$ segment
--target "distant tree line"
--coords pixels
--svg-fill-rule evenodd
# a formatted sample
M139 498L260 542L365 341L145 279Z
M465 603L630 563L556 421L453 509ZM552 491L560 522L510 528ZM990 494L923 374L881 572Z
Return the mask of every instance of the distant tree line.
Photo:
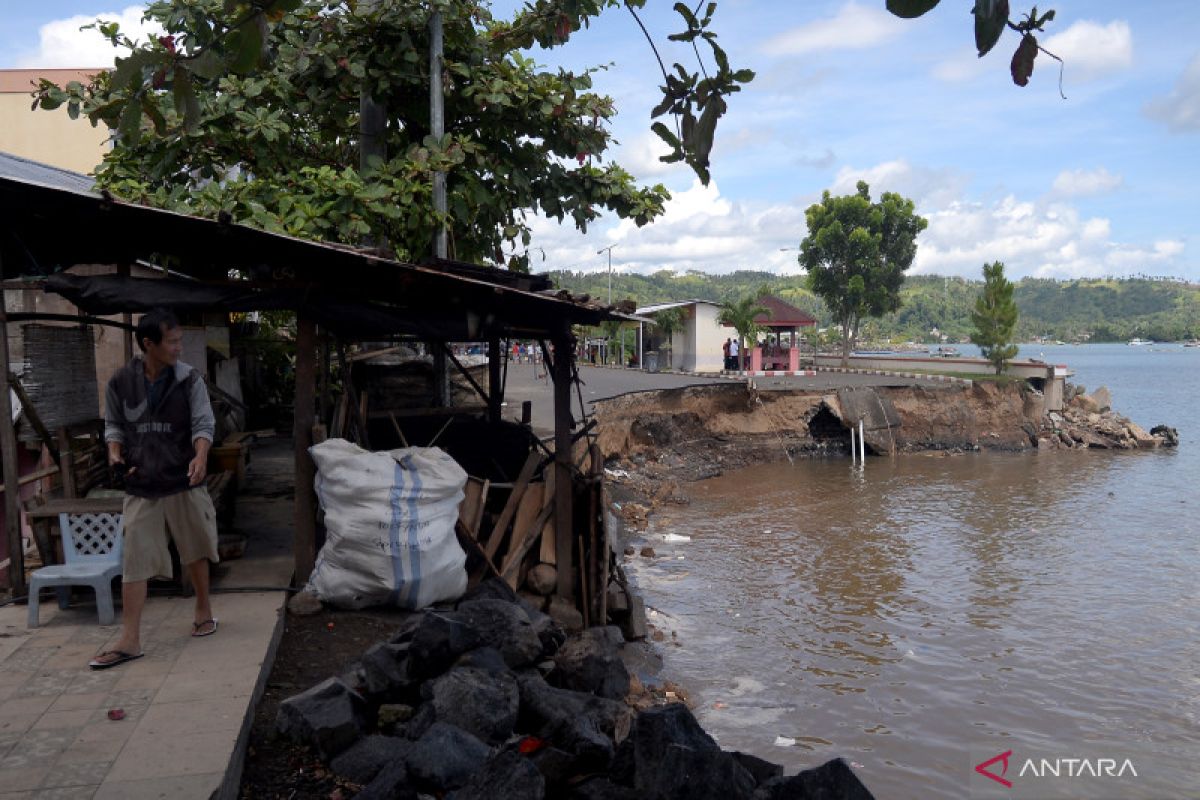
M1200 285L1176 279L1138 277L1066 280L1026 278L1015 282L1014 297L1020 314L1015 337L1022 342L1039 337L1069 341L1123 341L1136 337L1165 341L1200 338ZM691 272L677 274L664 270L652 274L614 274L614 298L630 298L638 305L694 299L720 303L735 302L765 287L769 292L816 317L824 328L835 321L819 298L808 289L804 276L781 276L758 270L743 270L722 274ZM973 329L971 314L984 282L957 277L907 276L901 290L901 308L869 324L869 335L877 339L931 341L933 328L955 341L969 338ZM551 272L551 276L562 289L606 297L607 272Z

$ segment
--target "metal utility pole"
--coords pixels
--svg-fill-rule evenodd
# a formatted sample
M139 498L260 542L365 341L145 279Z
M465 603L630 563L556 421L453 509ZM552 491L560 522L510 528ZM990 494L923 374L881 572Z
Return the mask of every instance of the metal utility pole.
M612 273L611 250L617 245L613 244L605 248L598 250L596 254L603 254L607 253L608 257L608 305L612 306Z

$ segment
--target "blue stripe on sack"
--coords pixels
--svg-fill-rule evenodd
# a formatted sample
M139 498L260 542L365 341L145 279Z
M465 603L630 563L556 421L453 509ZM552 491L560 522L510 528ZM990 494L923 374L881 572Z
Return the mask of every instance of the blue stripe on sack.
M401 461L412 474L412 483L408 501L409 520L408 525L408 542L411 565L411 580L409 586L407 607L416 609L421 578L420 548L419 535L418 502L422 487L419 471L415 468L411 456L405 456Z
M394 605L399 604L402 588L404 584L404 570L399 531L401 523L401 502L404 495L405 471L399 462L394 465L393 484L389 498L392 512L389 531L390 556L393 572L393 589L389 596L389 604Z

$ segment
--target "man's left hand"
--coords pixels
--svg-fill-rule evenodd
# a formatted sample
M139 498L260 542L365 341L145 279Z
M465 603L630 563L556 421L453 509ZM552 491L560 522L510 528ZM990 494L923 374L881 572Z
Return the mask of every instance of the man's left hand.
M202 456L198 455L188 463L188 471L189 485L196 486L205 480L207 472L207 454Z

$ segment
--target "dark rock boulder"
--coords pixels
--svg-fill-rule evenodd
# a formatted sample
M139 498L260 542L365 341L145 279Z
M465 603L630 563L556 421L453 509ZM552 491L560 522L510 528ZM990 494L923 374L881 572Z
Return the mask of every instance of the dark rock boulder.
M470 588L459 600L455 607L461 607L463 604L485 599L494 600L499 600L511 603L518 603L518 597L515 591L502 579L495 577L491 577Z
M480 647L461 656L455 663L454 667L468 667L481 670L491 674L513 674L500 651L492 647Z
M474 736L461 729L443 722L436 722L410 748L405 759L409 777L418 788L439 793L464 786L476 772L482 768L491 752L487 745Z
M408 675L418 681L437 676L446 671L459 656L484 644L476 627L465 617L457 612L427 611L413 632L408 652Z
M633 714L624 704L593 696L552 687L535 671L518 675L520 694L520 729L533 733L558 748L573 754L588 768L605 768L611 759L615 740L621 740L627 735Z
M575 786L566 796L567 800L643 800L635 789L617 784L605 777L597 777Z
M701 727L689 710L683 704L670 704L644 711L639 715L630 737L633 741L634 769L634 788L648 800L748 800L756 789L756 782L753 776L732 754L723 752L712 738Z
M1176 429L1165 425L1159 425L1152 428L1149 433L1153 436L1159 436L1163 438L1163 447L1177 447L1179 443L1179 436Z
M500 745L512 735L518 718L519 692L516 679L510 672L492 673L472 667L456 667L444 675L430 682L431 703L437 720L457 726L490 745Z
M500 798L507 800L541 800L545 795L545 782L539 771L529 760L513 750L504 750L489 759L482 769L478 772L459 790L449 795L448 800L496 800Z
M591 628L568 639L555 656L556 668L549 679L552 684L566 689L593 694L613 700L623 699L629 693L630 679L628 671L620 655L620 649L624 643L624 637L619 628L609 626L601 628Z
M757 784L762 784L768 781L782 776L784 772L784 767L749 754L735 751L730 754L753 776Z
M861 782L842 758L831 760L820 766L790 777L773 779L759 787L753 796L753 800L874 800L873 795Z
M313 746L327 759L341 752L356 742L363 734L365 702L363 698L338 678L330 678L304 692L284 700L279 707L275 728L282 735L292 740Z
M371 735L363 738L334 758L330 763L331 770L336 774L356 784L367 785L388 765L398 761L403 763L405 755L411 743L399 738L379 735Z
M394 761L385 766L367 786L355 796L355 800L417 800L418 795L415 789L409 784L407 767L404 761Z
M408 676L407 667L408 643L401 644L379 643L367 650L360 660L364 682L363 689L370 697L379 701L398 701L408 698L415 689L415 683Z
M543 659L555 655L566 639L566 634L557 622L549 614L538 611L536 612L527 612L533 629L541 642Z
M518 604L494 599L481 599L459 604L457 614L474 628L482 644L498 649L508 665L516 670L539 661L542 655L542 643L532 625L525 609Z

